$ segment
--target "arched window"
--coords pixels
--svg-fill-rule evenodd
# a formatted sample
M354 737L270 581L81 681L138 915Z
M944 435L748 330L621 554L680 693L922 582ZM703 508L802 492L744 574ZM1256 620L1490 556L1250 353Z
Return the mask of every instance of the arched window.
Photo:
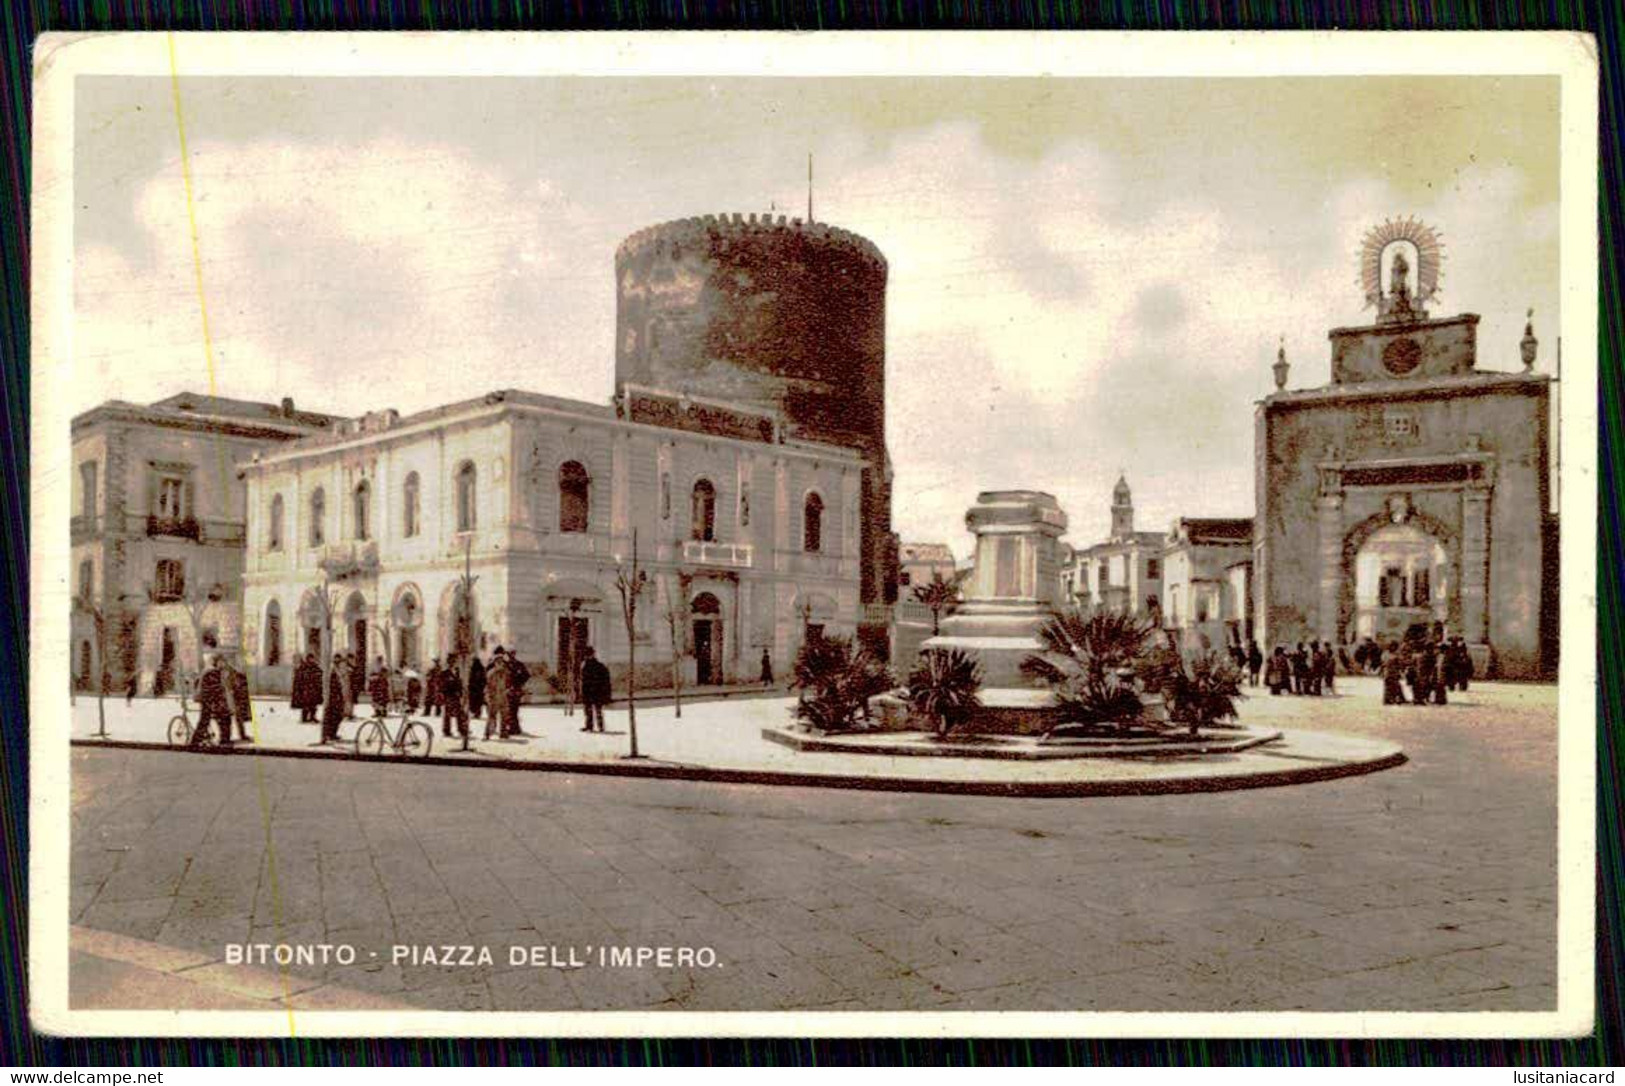
M325 493L323 488L319 487L311 494L310 505L310 515L311 519L309 533L310 545L314 547L322 546L325 542L325 514L326 510Z
M420 481L417 472L412 472L407 475L403 489L403 533L405 537L416 537L420 532Z
M279 551L283 548L284 530L284 501L281 494L275 494L271 500L268 528L268 550Z
M263 634L264 654L264 664L271 667L280 666L282 659L282 619L279 602L273 599L267 605Z
M457 532L467 532L475 530L477 523L477 498L476 491L477 475L475 467L471 462L464 462L458 470L456 478L456 514Z
M588 532L590 502L590 479L584 465L572 460L563 464L559 471L559 532Z
M354 537L358 540L367 540L370 535L370 518L371 488L369 483L364 480L356 486L353 495L353 515Z
M819 553L822 549L822 524L824 509L823 499L816 493L811 493L805 498L803 514L803 550L810 553Z
M695 540L710 541L715 540L715 517L716 495L714 486L709 480L701 478L694 484L691 501L691 538Z
M80 600L88 603L92 598L94 578L94 567L93 560L87 558L80 562L78 570L78 595Z

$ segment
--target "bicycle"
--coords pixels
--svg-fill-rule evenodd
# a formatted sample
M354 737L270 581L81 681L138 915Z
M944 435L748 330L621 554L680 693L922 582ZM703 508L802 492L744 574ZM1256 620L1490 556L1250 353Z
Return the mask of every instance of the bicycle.
M205 728L200 724L202 735L198 736L194 729L189 713L187 702L182 700L180 714L172 717L167 726L167 737L169 745L173 747L190 747L193 743L194 737L198 738L198 745L204 747L212 746L216 742L213 728Z
M387 718L373 718L362 723L354 740L355 752L358 757L381 757L388 749L403 757L428 758L432 747L432 730L423 722L415 721L403 716L402 725L398 732L392 735L387 724Z

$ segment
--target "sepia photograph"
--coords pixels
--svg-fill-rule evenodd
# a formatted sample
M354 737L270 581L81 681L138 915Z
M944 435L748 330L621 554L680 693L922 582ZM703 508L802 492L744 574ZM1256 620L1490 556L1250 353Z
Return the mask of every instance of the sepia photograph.
M1592 1028L1595 841L1596 57L1579 35L326 35L47 36L36 53L32 1015L49 1032L211 1034L1568 1036Z

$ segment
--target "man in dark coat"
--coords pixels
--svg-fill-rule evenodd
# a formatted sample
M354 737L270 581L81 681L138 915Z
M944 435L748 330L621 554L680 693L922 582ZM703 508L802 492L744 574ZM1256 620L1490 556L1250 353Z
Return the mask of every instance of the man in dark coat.
M1431 685L1432 704L1443 705L1447 704L1447 691L1446 676L1449 672L1450 658L1450 647L1441 640L1432 646L1435 658L1433 677Z
M1292 682L1292 693L1301 695L1307 692L1308 660L1308 655L1304 645L1300 642L1290 655Z
M423 695L423 683L416 671L409 669L405 675L404 693L407 713L413 715L417 714Z
M507 693L502 734L506 737L521 736L525 734L520 727L520 712L531 676L529 670L514 652L506 655L508 670Z
M1276 645L1265 669L1264 679L1272 695L1278 696L1290 690L1291 680L1291 664L1283 646Z
M368 681L368 692L375 718L381 718L387 715L391 699L391 680L389 670L382 655L376 657L374 669Z
M1427 704L1431 694L1437 666L1436 655L1431 642L1424 641L1414 650L1411 670L1412 704L1423 705Z
M300 723L316 723L316 710L322 705L322 675L320 666L313 653L305 656L297 665L294 672L291 696L291 708L300 711Z
M333 661L328 674L326 696L323 706L321 719L322 725L321 744L338 742L340 725L347 717L347 682L345 676L347 670L341 657Z
M1335 678L1337 667L1337 660L1330 641L1322 645L1322 654L1320 660L1320 673L1319 677L1322 690L1327 694L1335 694Z
M453 723L457 726L457 736L467 739L469 729L469 721L466 707L464 703L462 682L459 672L459 660L454 656L448 658L447 665L440 675L439 688L443 738L453 738Z
M485 692L488 710L484 737L487 741L499 735L506 738L505 718L508 706L510 673L507 655L503 647L499 646L494 650L491 664L485 673Z
M1264 659L1261 649L1255 639L1249 642L1247 653L1247 668L1249 676L1249 685L1256 688L1259 684L1260 673L1264 663Z
M467 672L466 685L466 697L468 713L471 719L480 717L485 707L488 678L486 668L476 652L470 656Z
M424 690L424 715L432 717L441 707L441 685L443 674L439 658L434 658L431 662L431 666L425 677Z
M219 659L211 660L199 679L197 689L197 698L200 709L199 723L190 740L190 746L197 747L207 742L210 735L209 728L217 722L219 739L222 745L231 745L231 716L225 677L221 669Z
M1407 669L1406 662L1397 643L1391 643L1385 660L1378 657L1382 667L1383 685L1383 695L1382 704L1387 705L1399 705L1406 704L1403 685Z
M604 731L603 709L611 697L611 678L607 667L596 658L595 650L590 645L582 650L581 678L580 682L581 698L585 710L586 724L581 731Z
M760 681L764 684L771 686L774 682L774 675L771 655L769 649L764 647L762 651L760 665Z
M232 720L236 724L239 742L250 742L250 737L247 726L252 717L252 706L246 670L227 663L225 670L225 676Z

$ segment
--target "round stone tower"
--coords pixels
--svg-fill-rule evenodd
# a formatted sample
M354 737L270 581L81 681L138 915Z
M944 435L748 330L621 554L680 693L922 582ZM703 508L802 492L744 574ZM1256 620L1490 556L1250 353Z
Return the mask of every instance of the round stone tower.
M885 300L887 264L879 249L865 238L832 226L778 216L733 214L678 220L649 227L628 237L617 250L616 388L629 384L768 408L778 413L790 435L856 449L868 462L863 479L861 599L866 606L865 640L879 648L885 641L884 617L876 606L895 602L895 540L891 534L889 464L885 440Z

